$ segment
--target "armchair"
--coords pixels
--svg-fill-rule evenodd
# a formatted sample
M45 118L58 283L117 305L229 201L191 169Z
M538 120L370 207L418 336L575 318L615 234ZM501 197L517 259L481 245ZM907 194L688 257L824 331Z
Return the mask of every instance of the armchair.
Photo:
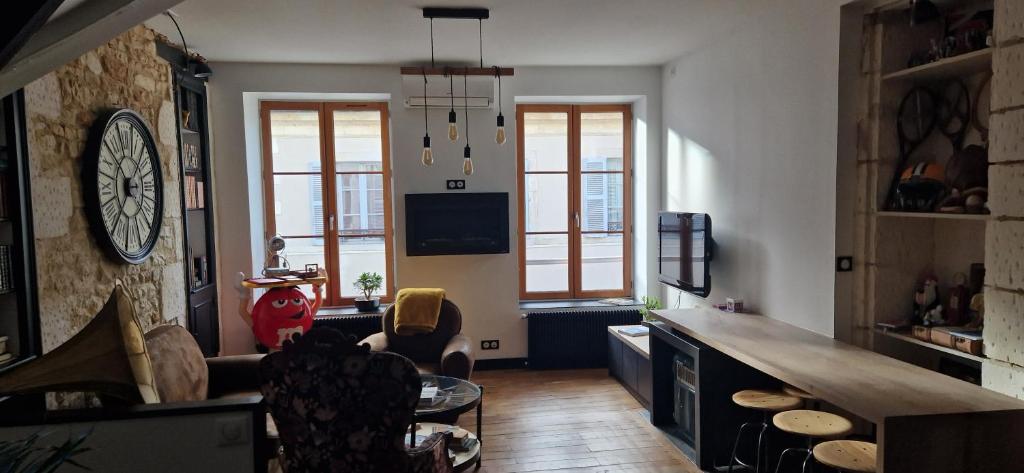
M406 433L412 422L421 389L420 378L413 363L404 357L391 353L375 353L339 332L329 328L314 328L294 342L286 344L282 351L268 355L260 362L261 388L266 403L278 426L284 449L286 469L289 473L317 472L346 473L447 473L452 471L452 462L447 453L448 434L434 433L412 450L406 448Z
M428 334L402 335L395 334L395 305L390 306L382 317L382 332L371 335L360 342L369 344L373 352L388 351L402 355L412 360L420 373L441 375L470 380L475 360L471 339L465 335L461 334L462 316L458 307L448 299L443 299L437 325L434 331Z
M149 351L159 395L162 402L196 401L259 394L259 381L258 366L263 354L229 356L204 358L200 348L190 333L182 327L173 325L155 327L145 334L146 346Z

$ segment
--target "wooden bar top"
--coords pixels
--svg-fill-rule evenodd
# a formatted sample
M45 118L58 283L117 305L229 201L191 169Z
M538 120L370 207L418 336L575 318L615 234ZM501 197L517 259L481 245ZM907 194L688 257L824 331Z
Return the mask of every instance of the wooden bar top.
M765 316L729 313L712 309L653 310L654 317L671 327L739 361L874 423L881 424L888 418L919 415L958 414L1013 410L1024 411L1024 402L1005 395L836 340Z

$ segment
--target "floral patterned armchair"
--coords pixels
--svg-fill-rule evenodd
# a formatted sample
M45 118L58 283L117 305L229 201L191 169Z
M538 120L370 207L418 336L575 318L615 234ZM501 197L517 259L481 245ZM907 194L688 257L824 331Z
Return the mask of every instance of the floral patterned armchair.
M445 473L453 471L447 451L448 437L435 433L414 448L408 448L408 428L412 423L421 388L421 382L414 364L402 356L387 352L371 353L367 345L356 345L354 340L331 328L315 328L293 343L287 343L282 351L268 355L260 362L261 391L278 428L284 449L285 469L288 473L325 472L393 473L400 472L427 473Z

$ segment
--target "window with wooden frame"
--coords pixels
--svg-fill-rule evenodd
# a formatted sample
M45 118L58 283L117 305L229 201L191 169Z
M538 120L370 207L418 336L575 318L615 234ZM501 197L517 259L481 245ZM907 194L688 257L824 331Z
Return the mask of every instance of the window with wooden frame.
M519 104L517 108L517 149L519 204L519 241L520 299L566 299L632 296L631 213L632 122L631 105L589 105Z
M301 268L315 262L329 274L329 284L323 288L326 306L351 306L355 298L361 294L353 285L362 272L376 272L385 277L385 284L378 293L385 302L393 299L393 239L387 103L291 102L264 101L260 103L265 204L265 237L281 234L287 241L285 255L293 268ZM308 286L303 286L309 297L313 295Z

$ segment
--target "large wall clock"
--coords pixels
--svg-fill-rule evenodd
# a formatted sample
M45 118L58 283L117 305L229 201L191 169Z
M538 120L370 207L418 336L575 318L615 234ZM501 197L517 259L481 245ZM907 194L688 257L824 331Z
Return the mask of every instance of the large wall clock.
M163 183L159 157L152 134L142 118L132 110L121 109L102 116L93 126L84 158L83 173L83 186L85 197L85 208L94 234L100 245L114 259L133 264L140 264L150 256L158 240L162 221L163 203Z

